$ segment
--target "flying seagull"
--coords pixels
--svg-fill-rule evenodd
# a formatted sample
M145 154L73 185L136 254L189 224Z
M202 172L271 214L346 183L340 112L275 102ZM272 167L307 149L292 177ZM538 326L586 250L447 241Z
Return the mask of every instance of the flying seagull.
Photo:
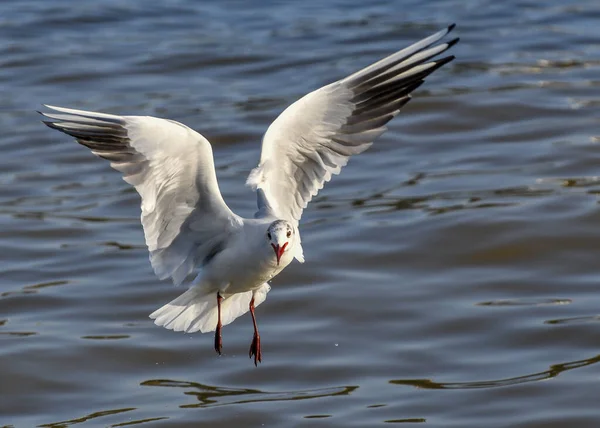
M125 181L135 187L141 198L141 219L153 269L160 280L170 277L176 286L191 277L189 290L149 315L156 324L175 331L194 332L215 332L214 348L220 355L222 350L221 328L250 310L255 332L249 352L255 364L262 361L261 343L255 316L255 307L262 303L270 289L268 282L295 259L303 264L304 258L298 226L303 210L323 186L346 165L350 156L364 152L387 129L385 125L395 117L428 75L454 59L452 55L434 59L458 42L458 38L445 42L440 41L455 27L452 25L351 75L312 92L290 105L268 128L263 138L259 165L248 175L247 184L256 190L258 210L252 219L240 217L227 206L218 187L211 146L207 139L188 127L175 121L146 116L123 116L44 105L50 112L42 112L46 125L74 137L96 155L109 161L111 166L122 173Z

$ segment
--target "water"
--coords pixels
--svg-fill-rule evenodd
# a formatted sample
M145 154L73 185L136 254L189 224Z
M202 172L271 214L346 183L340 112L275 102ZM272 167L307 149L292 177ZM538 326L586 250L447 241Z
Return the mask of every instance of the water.
M437 427L600 427L597 399L600 364L599 222L600 60L597 1L527 1L363 2L267 2L251 7L243 2L167 1L158 6L145 2L85 2L31 0L0 2L0 289L0 424L17 427L112 426L326 426L363 427L399 423ZM228 204L241 215L252 215L256 201L243 182L258 160L260 137L268 125L286 106L304 94L452 23L458 22L457 60L435 73L372 149L357 158L318 196L305 213L302 226L306 265L293 264L275 280L267 302L256 311L263 343L263 364L255 369L247 354L253 328L248 314L224 329L224 356L214 354L211 335L182 335L153 326L147 315L183 291L154 277L143 242L137 194L106 164L68 138L41 125L35 110L45 103L124 114L156 115L181 121L206 135L213 144L221 189Z

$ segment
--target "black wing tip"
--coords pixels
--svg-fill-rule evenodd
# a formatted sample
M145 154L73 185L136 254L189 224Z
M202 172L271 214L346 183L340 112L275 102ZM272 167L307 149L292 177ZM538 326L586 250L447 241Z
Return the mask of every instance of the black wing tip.
M50 128L58 130L62 132L65 132L61 127L57 126L54 122L46 120L42 120L41 122Z
M460 40L460 39L461 38L457 37L447 42L448 47L446 48L449 49L453 46L457 44Z
M455 55L450 55L434 61L432 62L436 65L424 71L422 75L421 80L425 80L425 78L443 66L452 61L455 59Z
M62 127L55 122L48 120L42 120L41 122L48 127L56 130L72 137L73 137L77 138Z
M54 107L50 106L52 105L44 104L43 103L39 105L44 108L41 110L48 110L56 112L57 111ZM40 110L35 110L40 114L45 115L45 113L44 112Z
M58 124L58 123L48 120L42 120L41 122L45 125L52 129L54 129L60 132L75 138L77 138L76 136L69 132Z
M408 87L407 88L407 96L410 96L410 94L421 86L425 81L424 79L420 79L415 82Z
M436 65L435 66L432 71L435 70L452 61L456 58L454 55L449 55L438 60L434 61Z
M448 33L452 31L456 26L456 23L454 23L450 24L447 28L447 31Z
M40 110L35 110L36 112L46 118L48 118L47 114L48 113Z

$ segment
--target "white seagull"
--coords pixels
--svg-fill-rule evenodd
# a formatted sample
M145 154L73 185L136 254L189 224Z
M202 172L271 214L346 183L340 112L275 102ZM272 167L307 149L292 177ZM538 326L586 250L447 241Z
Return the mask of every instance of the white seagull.
M265 300L270 288L268 282L283 270L294 258L303 264L304 258L298 226L304 208L325 184L347 164L350 156L363 152L386 130L385 126L411 98L410 93L420 86L428 75L452 60L454 56L432 59L452 47L459 39L438 43L455 27L452 25L351 75L308 94L289 106L269 127L264 135L259 165L248 175L247 184L256 190L258 209L253 219L243 218L232 212L223 199L218 186L210 143L202 135L176 121L146 116L121 116L44 105L53 112L44 112L46 125L72 136L96 155L109 161L111 166L122 173L125 181L134 186L141 198L141 219L153 269L160 280L170 278L178 286L190 275L189 290L150 315L156 324L175 331L194 332L215 332L214 348L220 355L222 349L221 328L250 310L254 327L254 334L249 353L255 365L262 360L261 343L253 309Z

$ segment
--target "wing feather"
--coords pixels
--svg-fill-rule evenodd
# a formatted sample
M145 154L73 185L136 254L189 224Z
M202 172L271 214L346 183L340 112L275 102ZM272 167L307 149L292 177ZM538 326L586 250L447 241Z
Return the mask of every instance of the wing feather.
M427 76L455 58L448 56L437 60L432 59L446 51L458 42L458 38L437 45L455 26L452 25L347 77L308 94L288 107L269 127L263 139L260 163L248 176L247 184L258 190L258 217L269 215L288 220L297 225L304 209L310 201L333 175L338 174L351 157L368 149L376 138L386 131L386 125L410 99L411 92L418 88ZM297 253L300 260L302 251L300 246Z
M241 219L230 210L224 201L218 187L210 143L201 135L178 122L151 117L133 116L119 116L50 106L46 106L51 112L40 113L48 120L44 121L46 125L76 138L79 143L91 149L94 154L109 161L111 166L123 174L123 179L135 188L141 197L141 219L152 265L157 275L162 279L171 277L175 284L179 284L198 266L208 263L224 245L232 231L241 225Z

